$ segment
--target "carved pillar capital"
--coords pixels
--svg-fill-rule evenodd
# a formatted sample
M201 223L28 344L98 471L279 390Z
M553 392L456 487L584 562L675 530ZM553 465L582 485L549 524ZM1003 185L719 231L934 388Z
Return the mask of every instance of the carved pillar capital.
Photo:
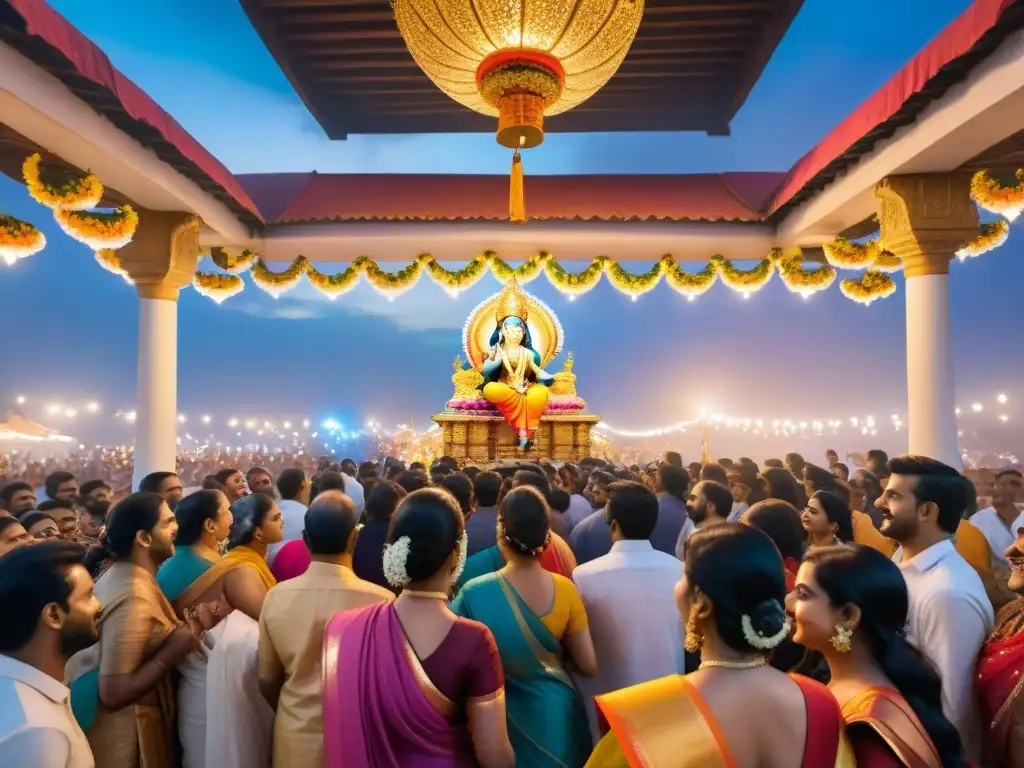
M881 241L885 248L901 259L906 277L947 273L949 263L955 252L977 237L979 225L976 207L970 197L969 175L951 173L947 174L913 174L885 177L875 188Z
M118 251L122 266L136 285L139 297L177 301L179 289L191 283L195 273L199 255L200 218L189 213L142 210L139 214L139 225L132 242Z

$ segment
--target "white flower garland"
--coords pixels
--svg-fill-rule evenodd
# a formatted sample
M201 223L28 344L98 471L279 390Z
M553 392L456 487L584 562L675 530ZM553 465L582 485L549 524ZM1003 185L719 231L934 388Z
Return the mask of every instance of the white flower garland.
M459 556L452 579L453 583L458 582L465 568L468 554L468 533L464 530L459 542Z
M411 580L407 573L406 566L411 546L411 539L407 536L403 536L393 543L386 545L384 549L382 562L384 575L389 584L396 588L405 587Z
M749 615L743 614L741 618L741 627L745 639L750 646L757 649L766 651L774 648L782 642L789 634L791 627L791 619L787 616L784 621L783 625L779 632L772 636L766 636L755 630Z

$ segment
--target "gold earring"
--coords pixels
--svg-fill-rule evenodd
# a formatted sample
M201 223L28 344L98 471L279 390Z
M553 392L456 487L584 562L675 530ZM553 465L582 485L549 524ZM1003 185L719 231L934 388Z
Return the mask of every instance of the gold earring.
M684 644L685 650L691 653L695 653L701 650L704 639L703 635L699 631L697 624L697 612L695 607L691 607L687 620Z
M837 623L835 626L836 635L830 638L830 642L836 651L842 653L847 653L851 651L851 642L853 634L853 630L847 628Z

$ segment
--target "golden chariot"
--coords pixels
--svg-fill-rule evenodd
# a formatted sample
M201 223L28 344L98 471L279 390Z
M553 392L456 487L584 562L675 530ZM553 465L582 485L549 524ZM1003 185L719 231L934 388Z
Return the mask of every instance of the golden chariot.
M454 391L443 412L435 414L431 419L442 429L442 453L460 460L484 463L516 458L547 459L558 461L578 461L591 455L593 427L600 421L600 416L588 412L586 402L577 395L572 352L567 354L562 371L554 373L547 406L530 448L525 451L520 447L516 432L480 391L485 379L481 371L490 346L490 338L494 325L494 310L501 294L497 293L478 305L469 316L463 331L463 350L466 362L459 356L454 360L452 380ZM563 329L554 312L536 297L526 294L529 311L528 325L534 348L540 355L542 368L548 366L561 351L564 339Z

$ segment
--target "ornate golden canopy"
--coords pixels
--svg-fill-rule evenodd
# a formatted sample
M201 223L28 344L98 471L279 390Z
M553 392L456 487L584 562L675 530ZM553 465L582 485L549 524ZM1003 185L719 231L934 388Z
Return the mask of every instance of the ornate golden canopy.
M507 300L510 293L504 290L493 295L476 307L471 313L465 324L463 331L463 348L468 361L474 368L479 370L490 349L490 339L497 325L496 317L499 312L499 305L503 303L503 295ZM562 348L564 340L563 330L555 313L545 304L534 296L520 291L519 295L525 302L526 321L530 332L533 347L541 356L541 367L546 366L558 355Z

